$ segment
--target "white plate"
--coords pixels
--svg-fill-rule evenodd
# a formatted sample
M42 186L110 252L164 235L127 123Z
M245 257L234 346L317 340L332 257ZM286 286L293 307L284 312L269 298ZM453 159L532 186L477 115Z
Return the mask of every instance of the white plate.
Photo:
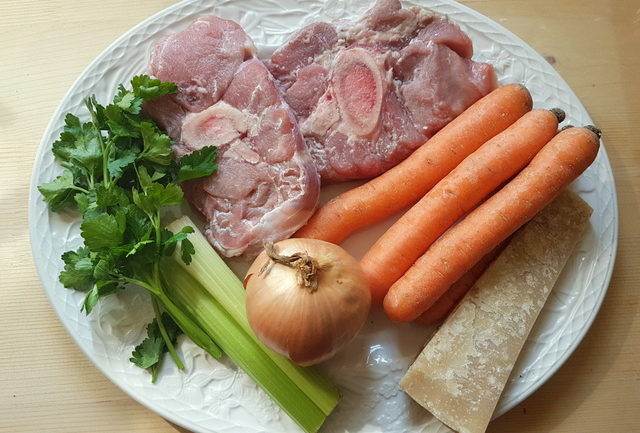
M187 340L181 340L180 350L186 361L186 371L180 372L167 361L157 383L151 385L148 374L127 361L132 349L143 337L145 325L152 316L145 293L131 290L104 299L88 318L80 310L83 295L62 287L57 278L62 266L60 254L81 244L76 215L50 214L35 187L52 179L60 170L49 149L61 131L65 112L83 114L82 98L94 93L102 103L110 101L118 83L127 83L134 74L145 72L146 56L150 46L162 33L179 31L198 15L213 13L239 22L254 40L262 56L267 55L295 30L314 21L359 16L372 4L368 1L324 0L219 0L214 8L206 0L192 0L179 3L148 19L125 34L104 51L79 77L60 104L43 137L33 171L29 204L29 224L34 258L47 295L68 332L91 360L107 377L135 399L174 423L198 432L298 432L298 428L247 376L225 360L214 360ZM606 153L603 147L596 161L572 186L594 209L590 227L559 281L530 336L496 410L496 417L525 399L554 373L574 350L590 326L604 298L613 267L617 243L618 217L614 181ZM322 429L327 432L438 432L447 430L398 390L397 382L432 330L409 325L390 324L381 314L374 314L362 334L347 349L323 367L344 390L344 399ZM586 111L570 88L547 62L525 43L499 25L472 10L451 1L404 1L405 6L420 4L447 15L462 26L474 40L475 59L494 63L502 83L521 82L531 90L536 107L562 107L568 114L567 123L579 125L592 123ZM357 234L344 245L357 256L390 224L386 222ZM325 198L338 190L334 188L323 192Z

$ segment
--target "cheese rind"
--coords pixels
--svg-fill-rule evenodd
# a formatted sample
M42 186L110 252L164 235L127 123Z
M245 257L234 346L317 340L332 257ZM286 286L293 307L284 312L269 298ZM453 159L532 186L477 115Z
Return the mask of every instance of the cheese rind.
M592 209L574 193L565 192L523 227L479 279L474 286L428 343L400 382L402 389L446 425L461 433L480 433L485 431L513 367L528 335L548 296L588 223Z

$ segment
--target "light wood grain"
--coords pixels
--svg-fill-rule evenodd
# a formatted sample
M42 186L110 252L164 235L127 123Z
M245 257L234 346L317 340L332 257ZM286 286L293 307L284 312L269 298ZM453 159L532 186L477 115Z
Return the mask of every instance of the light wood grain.
M110 43L138 22L173 3L169 0L111 1L86 0L80 1L2 0L0 63L0 258L2 262L0 309L0 432L176 432L175 428L115 387L89 362L67 334L50 307L35 270L31 256L27 226L27 201L31 170L39 140L55 108L77 76ZM462 2L504 25L549 59L581 99L598 126L604 131L605 146L612 163L618 191L620 226L618 256L609 291L595 323L580 346L563 367L530 398L491 424L489 433L538 432L640 432L640 249L640 144L636 130L640 121L640 5L637 0L616 1L554 0L469 0Z

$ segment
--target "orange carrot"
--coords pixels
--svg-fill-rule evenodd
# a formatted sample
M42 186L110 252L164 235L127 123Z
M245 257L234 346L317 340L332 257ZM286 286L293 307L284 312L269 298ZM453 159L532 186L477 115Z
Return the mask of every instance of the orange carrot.
M309 221L293 236L319 239L339 244L354 231L382 220L408 205L415 203L420 198L465 158L488 140L502 131L531 109L532 101L529 91L523 86L516 84L510 84L498 88L475 103L447 125L398 165L359 187L350 190L338 196L316 211Z
M388 317L396 321L412 321L428 309L448 288L485 255L529 220L557 196L563 189L583 172L595 159L599 146L599 135L587 128L571 128L559 132L518 175L499 191L467 215L432 245L399 280L392 285L384 300L384 308Z
M486 255L449 288L432 306L418 317L414 322L424 325L430 325L444 320L458 303L473 286L486 269L497 256L508 245L508 240L506 240L499 245Z
M380 305L388 290L435 241L460 218L472 209L498 187L526 166L531 160L556 133L559 121L563 120L565 114L560 110L551 111L540 109L528 112L505 130L488 141L465 159L387 230L365 254L360 262L371 289L373 305Z

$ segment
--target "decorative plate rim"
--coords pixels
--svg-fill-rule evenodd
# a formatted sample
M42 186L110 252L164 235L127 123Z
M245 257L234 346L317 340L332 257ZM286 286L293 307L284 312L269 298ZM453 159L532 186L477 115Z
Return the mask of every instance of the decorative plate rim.
M48 122L39 145L32 170L28 200L29 230L31 249L38 274L51 304L56 314L68 333L83 352L106 377L134 400L173 423L194 431L200 431L201 425L170 410L157 407L140 392L130 386L104 364L97 361L95 352L81 342L79 336L74 333L62 310L58 309L51 290L47 290L47 282L53 277L46 272L36 249L40 242L34 215L40 206L39 202L40 198L37 189L39 171L46 153L50 151L50 142L46 139L58 128L75 90L89 73L115 49L159 19L191 5L201 4L204 0L188 0L174 4L152 15L131 28L114 41L89 63L67 91ZM618 205L615 184L610 162L603 143L598 157L607 168L606 182L610 184L613 194L610 198L613 209L612 235L609 254L602 259L607 261L602 287L586 320L571 342L539 378L522 393L500 405L494 414L494 418L498 417L526 399L549 379L562 366L575 350L591 327L602 305L611 280L617 252L619 227ZM442 4L452 5L479 20L485 21L525 49L529 55L544 61L541 55L520 38L498 23L468 7L450 0L437 0ZM554 74L575 98L579 100L571 88L557 71L553 70Z

